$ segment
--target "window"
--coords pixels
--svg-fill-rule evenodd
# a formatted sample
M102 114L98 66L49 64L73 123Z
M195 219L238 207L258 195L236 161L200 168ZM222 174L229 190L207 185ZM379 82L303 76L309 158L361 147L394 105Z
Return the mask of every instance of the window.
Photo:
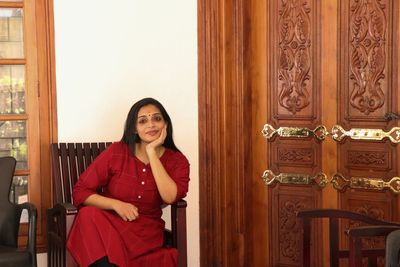
M45 209L50 206L51 200L50 169L49 144L55 137L55 114L54 71L52 50L54 46L52 35L52 0L23 0L7 1L1 0L0 5L0 156L12 156L18 159L14 179L11 187L10 200L16 203L29 201L35 204L38 210L38 247L43 249L45 242ZM23 242L26 237L27 228L24 224L20 231L20 241Z

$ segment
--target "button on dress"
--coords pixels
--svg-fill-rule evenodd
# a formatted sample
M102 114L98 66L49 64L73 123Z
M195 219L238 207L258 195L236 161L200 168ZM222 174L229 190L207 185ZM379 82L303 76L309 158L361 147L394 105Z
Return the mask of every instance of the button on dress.
M163 202L158 192L154 178L149 164L145 164L135 157L131 155L127 144L120 141L109 146L105 151L101 153L80 177L73 189L73 196L74 204L79 210L72 227L67 242L67 248L80 266L87 266L106 255L110 262L121 267L154 267L158 266L169 267L177 266L178 253L176 249L163 247L164 228L165 224L161 217L162 213L161 206ZM188 190L189 176L189 163L187 159L182 153L168 149L166 149L160 160L167 172L177 185L177 201L185 197ZM127 222L123 220L113 211L100 209L92 206L82 206L83 201L96 192L101 187L104 196L131 203L139 209L139 217L133 221Z

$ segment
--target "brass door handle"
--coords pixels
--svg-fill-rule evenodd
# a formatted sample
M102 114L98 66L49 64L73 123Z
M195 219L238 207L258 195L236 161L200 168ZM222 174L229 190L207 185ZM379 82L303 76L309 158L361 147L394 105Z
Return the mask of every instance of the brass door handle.
M336 141L342 141L346 136L354 140L382 140L387 137L391 142L396 143L400 143L400 127L393 127L390 131L386 132L380 129L357 128L353 128L348 131L344 130L340 125L334 125L331 132L332 138Z
M348 179L341 174L337 172L332 178L331 182L336 190L341 191L345 191L347 187L355 189L376 190L382 191L386 189L390 189L393 193L400 193L400 177L394 177L389 181L387 182L380 178L352 177Z
M307 128L295 127L280 127L276 129L269 124L265 124L261 132L263 135L267 140L272 138L275 134L279 135L280 137L297 138L309 138L307 137L313 136L317 139L321 141L325 139L325 138L329 133L326 128L325 126L321 125L318 126L313 130Z
M306 185L312 184L316 184L321 188L325 187L325 186L328 182L327 176L323 173L318 173L314 176L312 176L307 174L291 173L280 173L279 175L275 175L271 170L265 170L262 176L262 178L264 182L267 186L271 186L277 183L285 184Z

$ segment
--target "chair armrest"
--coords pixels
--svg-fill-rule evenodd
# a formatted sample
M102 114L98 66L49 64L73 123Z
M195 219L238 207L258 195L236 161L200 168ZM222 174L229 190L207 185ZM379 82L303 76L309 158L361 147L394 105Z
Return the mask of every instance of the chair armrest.
M51 208L47 209L46 215L47 225L47 252L48 266L76 266L76 265L72 257L69 253L66 248L66 241L67 237L76 215L78 211L76 207L70 203L57 203Z
M184 200L179 200L171 205L171 217L172 239L172 243L173 247L176 247L179 253L178 259L178 263L179 267L187 267L187 247L186 212L187 202Z
M172 241L172 246L178 248L178 245L179 241L184 242L186 245L186 212L187 202L184 200L180 200L170 205L172 206L171 207L171 230L173 234ZM184 239L178 240L181 238L185 238L185 240L182 240Z
M360 237L358 238L369 237L386 236L390 233L395 230L399 230L400 229L400 225L375 225L371 226L363 226L351 228L346 230L345 233L351 237Z
M186 208L187 206L187 202L183 199L180 200L172 204L172 206L176 206L178 208Z
M26 209L28 213L28 234L27 247L26 245L27 250L29 250L33 258L33 261L36 262L36 241L37 221L37 210L34 204L29 202L24 202L26 203L17 204L17 206L19 210L20 216L21 216L23 210Z
M77 212L77 208L71 203L58 203L53 206L53 207L48 209L48 211L53 212L60 212L66 214L64 215L72 214L76 214Z
M46 218L47 216L47 233L51 232L56 235L60 238L65 241L73 222L76 215L78 211L76 207L70 203L57 203L51 208L47 209Z
M399 225L392 222L376 219L366 215L350 211L345 210L333 209L313 209L311 210L303 210L296 212L296 216L300 218L326 218L333 219L338 218L342 219L346 218L354 221L358 221L366 223L372 225Z

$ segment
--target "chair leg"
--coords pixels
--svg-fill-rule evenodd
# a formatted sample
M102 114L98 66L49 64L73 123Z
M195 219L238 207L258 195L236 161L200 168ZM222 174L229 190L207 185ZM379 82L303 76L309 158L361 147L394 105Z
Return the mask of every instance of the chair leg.
M362 267L362 262L361 243L361 238L357 237L350 237L349 239L350 245L349 243L350 248L349 255L349 266L358 267Z

